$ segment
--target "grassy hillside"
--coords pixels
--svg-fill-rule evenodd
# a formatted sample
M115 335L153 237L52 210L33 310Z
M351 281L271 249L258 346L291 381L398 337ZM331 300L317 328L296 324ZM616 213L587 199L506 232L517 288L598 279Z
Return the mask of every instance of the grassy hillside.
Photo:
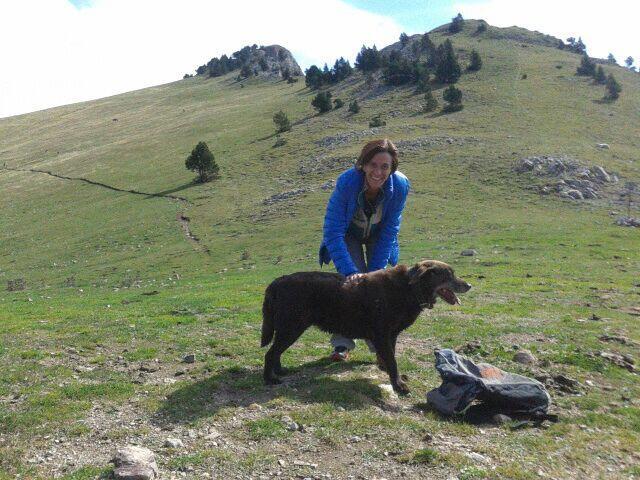
M24 278L27 290L0 294L0 478L47 478L56 474L76 479L100 476L115 446L133 442L153 448L165 476L248 478L280 471L283 476L332 476L470 478L616 478L638 476L640 413L638 376L600 357L601 350L638 357L640 337L634 307L640 306L640 242L638 230L615 226L612 211L624 212L613 200L625 181L640 181L640 75L608 65L624 88L617 103L601 102L604 88L574 74L580 56L546 46L546 37L519 29L495 29L475 36L475 22L468 22L464 32L450 36L464 63L473 47L482 54L483 69L461 76L465 110L449 115L421 113L422 97L409 88L368 87L358 73L331 90L346 102L357 98L363 109L353 116L344 108L318 117L310 106L312 93L300 82L235 81L233 74L213 79L197 77L108 98L0 120L0 243L0 282ZM352 163L365 141L386 135L401 146L400 168L413 182L400 236L402 264L429 257L447 261L474 287L456 310L440 305L428 312L401 338L400 366L409 374L413 397L394 400L377 386L389 380L372 366L372 356L360 347L349 365L331 365L321 360L328 352L326 335L310 331L283 357L286 365L297 368L284 387L264 388L260 376L263 352L258 347L262 292L273 277L301 269L316 269L321 226L331 180ZM551 390L561 422L542 429L476 426L440 418L424 404L424 392L440 384L431 361L434 346L455 347L477 339L481 346L471 356L532 376L566 375L580 383L573 393ZM539 195L529 188L530 177L512 172L518 158L545 154L563 155L616 172L621 179L605 200L577 202ZM183 161L198 141L207 141L221 169L221 178L205 185L194 185ZM276 149L272 115L282 108L295 125ZM515 346L533 351L539 363L526 368L511 361ZM182 437L185 449L162 448L166 436ZM283 415L305 426L304 432L286 431ZM370 130L368 121L381 113L388 125ZM627 338L627 345L599 340L603 333ZM463 453L468 449L484 455L487 462L475 463ZM179 363L184 354L196 352L196 364ZM431 37L438 44L448 36L438 28ZM479 251L473 258L458 255L466 247ZM222 433L218 441L206 437L214 429ZM434 93L441 104L441 86Z

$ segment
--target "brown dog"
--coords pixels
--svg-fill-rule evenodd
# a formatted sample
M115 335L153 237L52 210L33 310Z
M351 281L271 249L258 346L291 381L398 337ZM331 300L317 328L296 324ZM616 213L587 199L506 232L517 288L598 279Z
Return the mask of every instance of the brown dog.
M432 308L438 296L453 305L460 303L455 293L466 293L472 286L455 276L452 268L445 263L436 261L423 261L410 268L403 265L366 274L354 281L345 281L344 275L322 272L300 272L277 278L266 289L264 302L261 346L265 347L274 339L273 344L265 355L264 380L267 385L280 383L278 376L285 373L281 366L280 357L300 336L309 327L314 325L326 332L340 334L349 338L369 339L376 348L379 362L389 374L392 386L397 393L406 394L409 390L399 375L395 358L395 347L398 334L413 324L423 308Z

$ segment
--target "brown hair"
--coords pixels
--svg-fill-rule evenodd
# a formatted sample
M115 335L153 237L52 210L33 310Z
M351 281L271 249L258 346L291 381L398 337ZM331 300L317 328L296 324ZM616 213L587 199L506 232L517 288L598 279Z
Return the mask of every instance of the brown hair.
M392 157L391 172L392 174L397 170L398 164L398 151L395 145L387 138L370 141L364 146L358 159L355 165L356 170L361 170L376 154L386 152Z

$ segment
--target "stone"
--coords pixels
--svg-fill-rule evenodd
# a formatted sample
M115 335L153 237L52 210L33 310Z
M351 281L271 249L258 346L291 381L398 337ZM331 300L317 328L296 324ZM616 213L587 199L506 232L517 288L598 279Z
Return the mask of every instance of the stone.
M196 358L194 353L190 354L188 354L183 357L183 363L187 363L190 364L195 363Z
M164 446L168 448L179 448L184 447L182 440L175 438L169 437L164 441Z
M468 452L464 454L476 463L489 463L489 459L486 457L478 453L474 452Z
M463 256L473 256L477 255L478 252L474 249L466 249L462 251L461 251L460 255Z
M378 386L383 393L383 394L393 399L397 399L398 397L397 393L393 390L393 388L391 384L382 384Z
M502 414L494 414L492 418L493 423L497 424L498 425L502 425L512 421L512 418L506 415Z
M584 198L582 192L576 189L569 189L562 192L562 196L567 198L571 198L577 200L583 200Z
M513 357L513 361L521 364L528 365L535 364L537 361L536 357L530 352L526 350L517 351Z
M158 469L153 452L147 448L129 445L117 450L112 461L115 466L113 474L116 480L151 480L157 478L158 474Z
M608 144L604 143L598 143L596 146L601 149L608 149L610 148Z
M593 168L593 172L598 180L609 183L610 181L611 183L611 178L609 174L601 167L600 166L596 166L594 167Z

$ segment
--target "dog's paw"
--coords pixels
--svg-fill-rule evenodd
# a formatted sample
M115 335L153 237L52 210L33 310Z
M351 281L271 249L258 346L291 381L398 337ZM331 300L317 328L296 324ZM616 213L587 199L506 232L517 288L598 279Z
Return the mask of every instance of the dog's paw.
M402 374L401 373L400 378L403 382L407 382L408 380L408 376L406 374Z
M265 385L275 385L282 384L282 382L279 378L275 377L272 377L265 379Z
M393 386L394 391L398 394L403 396L406 395L410 394L410 390L404 381L400 380L399 380L396 385Z

